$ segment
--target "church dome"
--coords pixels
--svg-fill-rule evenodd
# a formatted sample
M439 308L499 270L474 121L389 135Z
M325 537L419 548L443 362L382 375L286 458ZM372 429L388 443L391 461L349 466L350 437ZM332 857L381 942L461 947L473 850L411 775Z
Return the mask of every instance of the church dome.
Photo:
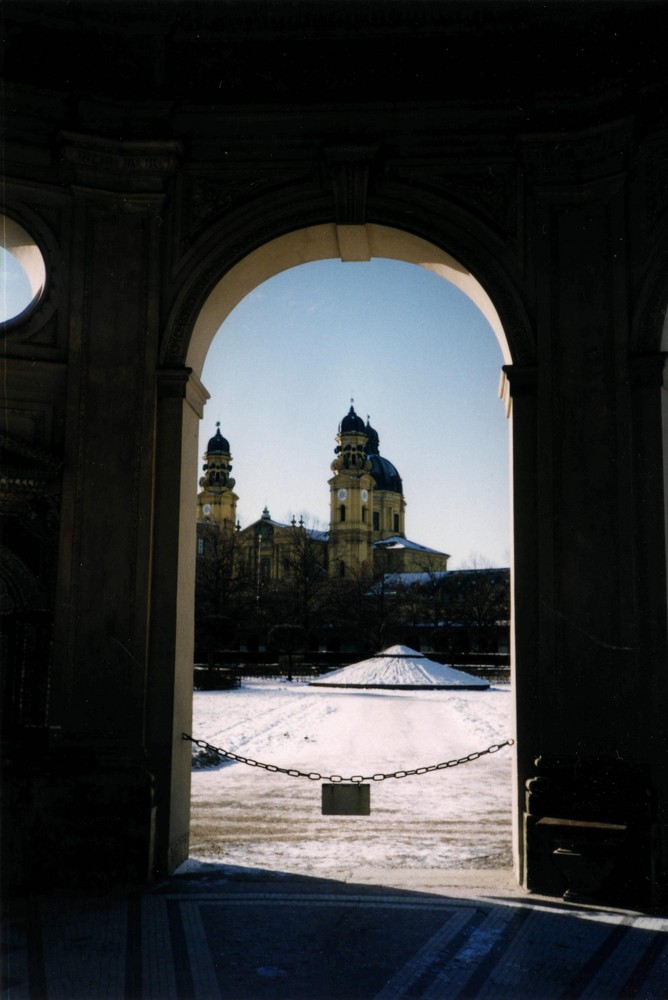
M388 460L379 455L379 435L367 420L365 431L367 437L366 454L371 463L371 474L375 481L375 488L379 490L385 490L399 493L403 492L402 480L395 466Z
M365 433L365 428L364 421L356 414L352 405L351 406L349 412L343 419L340 424L340 434L351 433Z
M229 454L230 450L229 442L222 435L219 428L219 424L217 424L216 434L208 441L207 452L209 452L224 454Z
M371 463L371 474L375 482L375 489L380 490L385 490L399 493L403 492L402 480L395 466L388 460L377 454L371 454L368 456Z
M368 456L379 454L379 436L377 432L370 424L367 419L365 430L368 439L367 441L366 452Z

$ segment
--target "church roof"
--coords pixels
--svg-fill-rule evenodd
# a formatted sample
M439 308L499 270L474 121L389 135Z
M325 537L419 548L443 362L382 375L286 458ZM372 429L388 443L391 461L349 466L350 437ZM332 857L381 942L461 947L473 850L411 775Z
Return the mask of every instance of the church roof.
M365 433L365 428L364 421L356 413L352 404L351 404L349 412L342 420L340 424L340 434L351 433Z
M245 527L239 530L243 534L257 530L259 526L270 525L272 528L290 531L297 527L297 523L287 523L275 521L270 515L266 506L261 517ZM299 525L313 540L325 543L329 540L328 532L313 528L309 528L303 525Z
M453 575L453 571L444 570L430 571L422 570L420 571L405 571L389 573L384 574L382 583L375 584L373 590L379 590L383 587L391 587L398 586L407 587L415 585L426 585L440 582Z
M406 549L440 555L450 555L436 550L398 535L374 542L374 548L399 549Z
M403 486L401 477L395 466L387 459L377 454L368 454L368 458L371 463L371 474L375 482L375 488L379 490L385 490L399 493L403 493Z
M375 455L379 454L379 437L378 432L370 425L368 417L365 429L365 432L367 436L367 444L366 449L367 455Z
M403 486L401 477L394 464L379 454L379 434L370 424L368 417L364 432L367 437L366 454L371 463L371 474L375 480L375 489L403 493Z
M207 448L207 452L210 452L222 454L229 454L230 450L230 445L226 438L223 437L220 431L220 425L218 421L216 433L211 439L210 437Z

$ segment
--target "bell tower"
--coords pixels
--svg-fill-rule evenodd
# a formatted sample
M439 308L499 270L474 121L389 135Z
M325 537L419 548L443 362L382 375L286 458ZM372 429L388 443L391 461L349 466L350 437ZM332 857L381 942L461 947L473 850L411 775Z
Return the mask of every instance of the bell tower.
M220 433L220 422L216 423L216 434L210 439L204 456L203 475L198 484L202 489L197 498L197 522L216 524L225 530L234 531L236 520L236 505L239 497L232 491L236 481L230 476L232 468L229 442Z
M334 475L329 481L330 491L329 576L349 576L365 568L372 570L372 520L374 479L371 474L371 463L366 455L367 437L364 421L357 415L351 402L350 410L340 423L335 452L336 456L331 466Z

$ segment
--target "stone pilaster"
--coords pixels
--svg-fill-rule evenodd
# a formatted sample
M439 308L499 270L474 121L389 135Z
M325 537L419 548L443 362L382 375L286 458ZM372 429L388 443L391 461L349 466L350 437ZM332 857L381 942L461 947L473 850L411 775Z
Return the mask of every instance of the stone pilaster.
M512 469L511 498L514 524L522 525L512 538L513 558L511 581L512 624L511 645L511 659L515 700L516 732L521 735L516 746L515 790L522 789L532 770L532 760L540 741L539 712L542 690L539 669L539 619L537 541L538 521L537 454L537 372L535 367L511 365L503 368L508 396L506 403L511 421L511 461ZM521 847L523 803L519 795L518 810L514 815L514 837L520 841L517 856L521 867L524 860Z
M167 178L175 163L173 144L131 145L65 134L62 138L62 174L72 193L74 222L69 309L68 400L50 721L52 737L45 789L35 791L55 818L48 829L54 850L42 849L56 881L66 871L69 879L133 881L149 878L152 869L156 790L146 751L146 695L153 532L155 420L162 209Z
M553 892L568 886L555 866L565 822L577 824L567 848L586 868L610 863L605 884L591 890L623 895L623 856L633 854L634 884L650 878L656 786L651 775L653 709L648 692L666 685L639 651L644 644L638 614L639 582L644 573L638 541L636 498L639 472L648 473L649 455L634 460L633 407L632 375L625 165L627 130L623 125L570 138L568 143L538 140L528 155L530 258L536 285L537 401L535 417L535 471L533 499L535 531L528 532L518 498L520 468L530 453L514 445L515 526L525 546L535 544L535 572L514 566L523 588L535 584L533 646L536 656L534 682L517 663L518 715L520 778L532 767L525 817L524 884L536 891ZM616 860L607 855L607 827L590 828L590 823L610 824L626 831L615 846ZM529 649L521 620L522 600L516 604L516 642L524 659ZM634 794L621 793L633 774ZM593 782L600 789L595 797L588 792Z
M147 737L152 770L155 774L158 802L156 837L155 870L159 875L170 872L187 858L190 800L191 745L182 740L182 733L190 730L192 714L196 532L195 510L198 426L208 394L195 374L189 368L171 368L158 371L157 427L154 534L156 541L152 571L151 645L149 650Z

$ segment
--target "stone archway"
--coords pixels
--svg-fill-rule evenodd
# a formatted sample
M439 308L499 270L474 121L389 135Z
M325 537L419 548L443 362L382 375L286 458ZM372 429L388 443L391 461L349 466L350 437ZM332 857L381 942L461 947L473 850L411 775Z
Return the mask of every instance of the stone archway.
M192 581L194 577L194 484L196 480L197 446L197 425L207 393L199 378L209 346L227 315L253 289L272 276L291 267L321 259L367 260L373 257L396 259L424 267L454 284L468 296L488 321L497 338L504 361L503 374L507 412L511 419L510 434L514 435L510 395L518 376L523 387L525 382L512 366L513 351L496 307L478 279L457 259L431 241L399 228L376 224L341 227L332 223L298 229L272 239L250 252L213 283L199 308L190 318L191 337L183 338L182 331L166 350L167 356L181 353L186 365L180 369L168 369L163 376L173 420L177 419L173 404L182 394L173 390L179 382L189 404L183 406L181 434L175 436L175 425L171 423L170 439L180 441L182 462L180 547L181 557L174 595L179 636L192 635ZM189 753L177 744L172 786L172 824L175 816L182 833L177 837L170 835L171 846L167 868L173 867L183 859L186 842L190 790ZM188 651L189 661L179 670L177 657L177 687L182 693L174 699L176 717L183 721L174 725L174 732L189 730L192 692L189 668L192 657ZM519 837L522 802L518 800L514 816L516 869L521 878L522 851ZM524 760L514 781L514 788L522 786L529 764ZM528 442L532 439L534 429L521 422L521 433ZM517 340L527 342L528 331L515 329ZM185 288L182 301L193 301ZM184 325L182 311L175 326Z
M599 3L578 4L577 17L521 2L527 16L480 17L482 6L453 4L380 3L376 5L294 4L274 21L275 42L245 4L163 4L118 22L83 0L58 11L19 2L6 12L10 114L4 151L6 213L32 235L48 263L43 295L4 328L8 402L2 416L23 444L40 446L63 465L54 610L54 666L48 742L49 787L15 754L18 789L35 803L26 813L26 832L43 819L49 840L26 839L25 870L41 855L64 884L102 869L106 881L172 870L187 851L189 753L180 733L189 713L192 662L187 606L196 529L192 515L198 417L207 394L196 375L207 336L204 307L221 280L261 259L261 248L296 231L326 229L331 253L354 259L368 254L375 226L397 230L450 253L477 277L496 307L513 359L506 372L512 404L515 673L517 697L517 845L526 846L525 886L559 895L565 885L552 868L556 832L540 818L605 823L612 815L628 833L617 872L633 901L668 898L668 628L661 334L668 249L663 11L648 1L631 25L625 3L612 6L602 26ZM534 776L528 809L522 810L523 783ZM527 52L549 55L550 75ZM345 44L358 55L349 66L341 58ZM582 39L596 58L582 59Z
M402 230L381 225L340 226L330 224L300 229L274 239L252 252L232 268L216 283L196 319L184 362L200 376L208 347L221 324L237 303L257 285L282 271L300 264L325 259L340 259L344 261L364 261L373 258L395 259L425 267L456 286L468 296L487 319L497 338L505 364L512 363L510 348L498 313L488 294L476 278L448 253L424 239Z

